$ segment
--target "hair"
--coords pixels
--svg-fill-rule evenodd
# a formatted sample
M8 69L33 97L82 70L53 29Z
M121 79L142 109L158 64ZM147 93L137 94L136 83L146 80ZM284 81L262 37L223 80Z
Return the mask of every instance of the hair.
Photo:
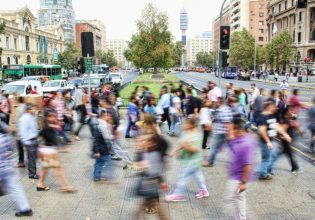
M171 92L172 94L177 92L177 90L175 89L171 89Z
M256 87L256 85L257 84L253 83L250 85Z
M270 96L275 96L277 92L277 90L273 89L270 91Z
M294 94L292 95L298 95L299 90L298 89L294 89L292 93Z
M244 129L244 125L245 123L243 119L242 120L242 115L238 113L238 114L233 115L233 121L232 119L233 127L236 129Z
M269 98L265 100L264 103L264 109L268 108L270 105L275 105L276 103L275 99L273 98Z
M196 118L190 115L190 116L186 118L184 122L191 125L194 129L195 128L197 127L197 122Z

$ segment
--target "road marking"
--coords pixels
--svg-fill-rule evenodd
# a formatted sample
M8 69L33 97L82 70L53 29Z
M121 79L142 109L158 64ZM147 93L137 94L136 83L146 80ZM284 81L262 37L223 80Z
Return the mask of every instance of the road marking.
M315 157L313 157L305 153L292 145L290 145L292 149L293 149L301 154L307 158L313 161L315 161Z

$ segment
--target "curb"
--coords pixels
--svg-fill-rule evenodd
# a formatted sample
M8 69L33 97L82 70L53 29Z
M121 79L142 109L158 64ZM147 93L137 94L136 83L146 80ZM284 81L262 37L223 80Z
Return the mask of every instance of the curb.
M315 88L315 84L314 87L300 85L294 84L289 84L289 87L298 88L300 88L312 90ZM265 82L265 80L251 79L251 81L260 82L266 83L270 84L279 85L279 82L270 81L266 80Z

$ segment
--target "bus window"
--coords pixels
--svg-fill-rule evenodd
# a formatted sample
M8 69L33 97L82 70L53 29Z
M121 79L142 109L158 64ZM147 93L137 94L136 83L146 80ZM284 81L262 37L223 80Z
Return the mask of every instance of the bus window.
M49 76L54 74L53 73L53 72L51 68L47 68L46 71L47 69L47 74L45 74Z
M29 68L25 68L24 71L24 76L30 76L30 69Z

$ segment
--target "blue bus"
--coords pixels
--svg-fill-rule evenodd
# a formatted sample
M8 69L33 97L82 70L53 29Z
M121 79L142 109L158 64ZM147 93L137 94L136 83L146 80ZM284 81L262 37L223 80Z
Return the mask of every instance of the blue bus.
M237 79L238 77L238 68L234 66L230 66L225 68L224 69L222 72L222 78L231 79Z

